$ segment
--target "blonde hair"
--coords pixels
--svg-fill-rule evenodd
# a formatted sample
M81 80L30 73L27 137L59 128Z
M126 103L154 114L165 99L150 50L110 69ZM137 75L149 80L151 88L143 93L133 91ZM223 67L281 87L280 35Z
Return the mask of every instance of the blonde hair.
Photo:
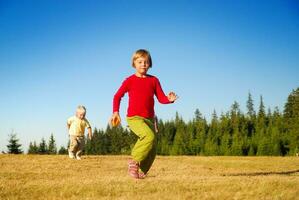
M152 61L151 56L149 52L150 51L148 51L144 49L140 49L135 52L134 53L132 57L132 66L135 67L134 63L136 59L140 58L141 57L145 58L147 59L149 63L149 67L152 67Z
M84 111L84 117L86 113L86 109L85 106L81 105L80 104L77 108L77 111Z

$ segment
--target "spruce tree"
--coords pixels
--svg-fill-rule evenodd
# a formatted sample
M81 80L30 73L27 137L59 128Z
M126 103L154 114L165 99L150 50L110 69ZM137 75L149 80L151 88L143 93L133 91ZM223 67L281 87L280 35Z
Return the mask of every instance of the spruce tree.
M242 144L243 146L240 130L240 125L241 113L240 109L239 104L235 101L231 107L231 127L232 137L231 154L234 155L238 155L238 156L242 155Z
M38 147L35 141L33 142L34 143L30 142L28 150L28 154L38 154Z
M284 112L284 123L285 129L288 135L288 138L287 138L289 145L290 150L289 154L292 155L299 152L299 88L296 88L298 89L292 91L290 95L288 96L287 101L285 105Z
M57 149L55 140L53 134L51 134L48 144L48 153L51 154L57 154Z
M231 151L232 155L239 156L243 155L242 147L243 145L241 136L239 132L237 131L233 133L232 140Z
M172 149L176 134L176 127L174 122L173 120L171 121L166 121L163 126L163 129L159 131L158 135L162 135L161 144L161 154L164 155L168 155L172 154ZM160 123L161 123L160 121L159 125L160 127Z
M222 113L220 119L219 126L220 126L219 130L221 133L221 138L220 151L220 155L227 155L225 156L231 155L231 146L232 142L230 124L230 120L229 113Z
M44 138L43 137L39 145L39 151L38 149L39 154L48 154L48 150L46 142Z
M279 156L283 155L283 151L282 140L281 140L279 131L277 127L273 126L271 131L271 147L272 147L271 151L271 155L274 156Z
M266 114L265 112L265 108L263 100L263 98L264 97L260 96L260 102L258 114L258 125L260 126L264 126Z
M186 154L189 155L196 155L197 153L197 149L195 145L196 145L194 141L195 141L196 135L196 129L193 122L191 121L189 121L186 127L186 138L187 146L186 150L187 150Z
M207 123L198 109L196 109L195 113L195 117L193 121L194 131L195 136L193 141L192 148L195 155L200 155L204 154L204 146L206 138Z
M182 123L177 125L176 132L172 148L171 154L174 155L184 155L185 153L186 148L185 147L186 145L184 141L185 140L184 135L184 131L185 133L184 128Z
M32 142L29 143L28 154L33 154L33 146Z
M63 155L68 153L68 150L63 146L61 146L58 152L59 155Z
M254 149L256 149L253 143L252 142L251 140L249 148L248 156L255 156L256 154L256 150Z
M254 103L253 101L251 93L249 91L248 95L247 106L247 114L250 118L252 121L255 117Z
M21 149L21 144L19 144L19 138L18 140L16 134L12 133L9 137L10 137L8 142L10 143L7 146L9 155L10 154L20 154L24 152Z
M266 132L266 119L265 108L262 95L261 97L260 95L260 102L258 114L257 118L256 127L256 134L254 138L254 140L255 140L260 143L264 143L263 142ZM259 151L259 155L260 153L262 151Z
M194 115L195 113L195 121L199 121L203 119L202 116L201 111L200 113L199 109L196 109Z
M219 155L220 151L219 152L220 141L219 132L218 125L219 127L218 117L216 111L214 110L212 114L212 119L211 124L208 131L207 136L207 137L204 148L204 154L207 155L212 156Z
M231 150L231 146L232 142L231 135L227 132L225 132L222 137L221 142L220 151L222 156L223 155L227 156L231 155L232 151Z

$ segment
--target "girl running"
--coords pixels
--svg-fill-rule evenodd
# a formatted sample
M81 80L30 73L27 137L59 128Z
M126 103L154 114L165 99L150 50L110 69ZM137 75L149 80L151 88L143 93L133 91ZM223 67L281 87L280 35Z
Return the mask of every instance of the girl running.
M127 111L127 122L131 130L138 136L138 140L132 150L132 159L129 160L128 165L128 171L130 176L137 179L145 178L146 175L152 165L156 155L155 119L154 104L154 94L160 103L167 104L175 102L178 97L174 92L170 92L166 97L162 89L158 78L147 73L152 66L152 60L150 54L147 50L141 49L133 53L132 61L132 65L136 70L134 74L126 78L114 96L113 103L113 114L111 118L111 123L115 125L119 124L121 120L119 114L119 110L121 99L127 92L129 96L129 103Z

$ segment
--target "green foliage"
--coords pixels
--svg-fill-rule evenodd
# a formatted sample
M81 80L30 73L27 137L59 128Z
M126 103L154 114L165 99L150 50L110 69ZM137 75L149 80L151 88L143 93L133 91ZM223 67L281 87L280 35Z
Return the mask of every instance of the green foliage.
M51 134L48 144L48 153L51 154L57 154L57 149L55 141L53 134Z
M20 154L24 152L21 149L21 144L19 144L19 139L17 139L16 134L12 133L9 137L10 137L8 142L10 143L7 146L9 155L10 154Z
M62 145L58 151L58 154L62 155L67 154L68 154L68 150L63 146Z
M289 145L290 152L287 152L291 155L298 153L299 145L299 88L295 89L297 90L293 90L289 96L285 105L284 112L284 121L285 129L286 133L290 136L287 138L287 142Z
M247 115L251 118L249 119L254 120L255 118L255 114L256 116L254 108L254 104L251 93L248 94L247 107Z
M114 127L112 128L108 125L105 131L96 129L95 128L93 132L93 136L92 140L87 139L85 147L85 153L88 154L95 154L93 155L102 154L102 155L109 154L129 154L131 149L137 138L134 134L130 133L129 130L125 129L122 127Z
M48 154L48 148L46 142L44 138L43 137L39 145L38 153L41 154Z
M39 149L35 141L33 142L34 143L30 142L28 150L28 154L38 154L39 153Z
M48 146L44 138L42 138L38 146L36 142L37 141L31 142L30 142L28 150L28 154L57 154L57 149L55 139L53 134L51 134L49 139Z
M244 114L241 110L238 102L234 102L228 112L222 113L219 118L215 110L212 114L212 118L209 124L198 109L195 110L193 119L185 122L177 112L175 118L168 121L158 120L157 147L157 153L160 155L203 155L214 156L218 155L251 156L274 156L293 155L299 151L299 88L290 94L285 105L284 111L282 114L276 106L272 112L269 108L266 114L264 101L261 95L257 114L254 108L254 103L251 95L249 92L247 103L247 110ZM128 128L107 126L105 130L94 129L92 140L86 139L85 154L130 154L132 148L138 138ZM56 152L55 141L53 135L51 135L48 147L43 138L38 148L35 142L30 144L28 153L34 153L47 154L51 152ZM67 153L67 149L61 147L58 154L63 154Z

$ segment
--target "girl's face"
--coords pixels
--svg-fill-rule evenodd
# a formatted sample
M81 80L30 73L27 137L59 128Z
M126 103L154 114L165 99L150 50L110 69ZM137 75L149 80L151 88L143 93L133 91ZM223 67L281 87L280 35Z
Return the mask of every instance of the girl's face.
M134 62L134 65L137 73L141 75L146 75L147 72L149 68L149 64L148 59L143 57L141 57L137 58Z

